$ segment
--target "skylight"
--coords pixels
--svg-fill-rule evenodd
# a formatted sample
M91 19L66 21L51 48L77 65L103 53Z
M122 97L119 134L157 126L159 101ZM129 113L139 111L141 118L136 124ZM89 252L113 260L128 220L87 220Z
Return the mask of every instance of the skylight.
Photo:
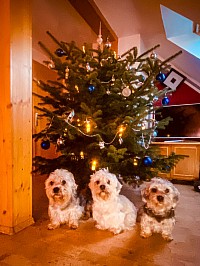
M170 41L183 49L196 57L200 59L200 37L199 32L194 32L194 25L193 21L181 15L162 5L160 5L163 23L165 30L166 38ZM195 29L197 29L199 24L195 24Z

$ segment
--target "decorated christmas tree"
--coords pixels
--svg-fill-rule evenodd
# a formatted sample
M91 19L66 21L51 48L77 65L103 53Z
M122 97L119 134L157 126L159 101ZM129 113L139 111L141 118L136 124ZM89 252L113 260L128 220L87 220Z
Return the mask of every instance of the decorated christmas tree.
M76 181L80 187L84 187L88 182L92 172L100 168L108 168L109 171L121 176L125 182L131 183L137 180L147 180L161 172L169 172L182 157L173 153L169 157L161 155L158 147L151 144L157 133L157 129L165 127L169 122L170 118L160 121L155 121L155 111L159 108L157 103L160 98L163 106L169 103L168 93L171 93L171 89L167 87L159 91L157 84L163 81L170 68L169 62L175 58L180 52L163 61L159 60L155 51L159 46L158 44L139 56L136 46L119 56L114 52L108 39L104 45L100 34L98 38L98 49L92 49L91 45L86 44L80 49L74 42L68 43L57 40L51 33L47 32L50 37L59 47L52 53L43 43L39 43L50 59L44 63L58 74L57 81L37 81L38 86L47 94L34 94L41 99L39 105L34 107L40 112L41 118L45 117L48 122L43 130L33 136L36 141L41 141L41 149L49 149L50 145L54 145L57 153L56 158L48 159L38 156L34 157L34 171L47 174L58 168L64 168L69 170L74 174Z

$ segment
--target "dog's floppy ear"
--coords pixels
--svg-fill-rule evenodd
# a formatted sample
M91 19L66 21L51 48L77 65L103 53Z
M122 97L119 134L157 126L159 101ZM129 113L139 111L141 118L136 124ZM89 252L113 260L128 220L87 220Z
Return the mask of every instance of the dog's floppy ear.
M119 195L120 190L121 192L122 184L118 181L120 180L117 180L117 183L116 190Z
M94 174L93 174L91 175L90 176L90 181L88 185L88 187L90 188L91 192L94 186L92 180Z
M78 185L76 184L74 176L71 172L67 171L66 174L67 172L68 177L70 177L70 180L73 197L74 195L76 198L77 193L77 189Z
M141 190L141 193L142 199L145 203L149 198L149 191L150 185L148 184L144 186Z
M174 193L173 202L176 203L179 201L180 192L179 192L177 188L173 186Z

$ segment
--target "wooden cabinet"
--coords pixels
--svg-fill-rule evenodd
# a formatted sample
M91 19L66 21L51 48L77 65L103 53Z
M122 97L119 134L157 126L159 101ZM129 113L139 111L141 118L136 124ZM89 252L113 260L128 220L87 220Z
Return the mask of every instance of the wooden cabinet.
M200 142L186 142L182 141L180 142L156 142L152 144L155 145L159 145L161 152L162 155L169 155L173 152L178 155L178 154L183 155L187 155L190 157L187 157L179 161L175 168L168 174L160 173L160 176L168 179L185 180L191 181L199 178L200 162Z

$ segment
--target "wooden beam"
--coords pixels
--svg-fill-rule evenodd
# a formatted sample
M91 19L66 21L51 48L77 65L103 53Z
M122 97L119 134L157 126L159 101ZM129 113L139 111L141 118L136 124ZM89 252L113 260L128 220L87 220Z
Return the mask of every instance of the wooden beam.
M117 36L103 15L99 9L94 1L95 0L69 0L70 3L76 10L98 36L100 23L101 21L102 35L104 42L106 41L107 37L109 38L110 42L115 42L119 41Z
M13 234L25 228L33 223L32 212L32 177L31 173L32 169L32 89L31 85L32 81L32 35L31 12L30 1L18 0L9 0L5 1L0 1L0 15L3 27L0 28L0 74L0 119L1 123L0 132L0 221L0 232L7 234Z

